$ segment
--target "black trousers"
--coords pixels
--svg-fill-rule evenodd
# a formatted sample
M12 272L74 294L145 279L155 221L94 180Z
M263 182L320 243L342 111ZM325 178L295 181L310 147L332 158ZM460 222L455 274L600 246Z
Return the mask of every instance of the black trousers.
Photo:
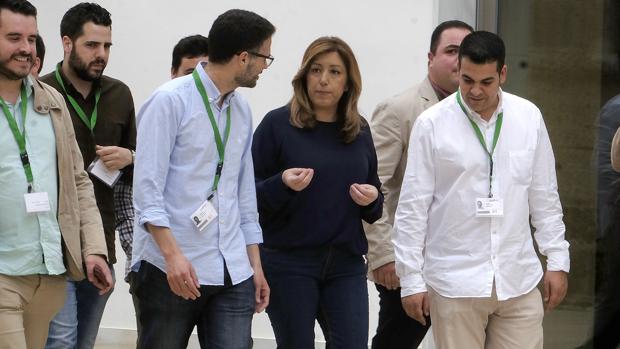
M400 292L400 288L394 290L390 290L378 284L374 284L379 293L380 305L378 324L376 333L372 340L372 349L417 349L424 337L430 325L430 318L427 318L427 326L424 326L406 314L402 306Z

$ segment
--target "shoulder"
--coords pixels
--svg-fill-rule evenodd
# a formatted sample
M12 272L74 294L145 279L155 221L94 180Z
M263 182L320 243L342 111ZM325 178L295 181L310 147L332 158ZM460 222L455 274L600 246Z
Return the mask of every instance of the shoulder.
M396 117L402 119L413 119L429 106L437 102L437 98L434 93L427 78L413 86L401 92L386 99L378 104L373 115L373 119L378 118L383 118Z
M260 123L264 127L266 126L280 128L286 125L290 125L289 118L290 120L290 108L286 105L270 111L263 117Z
M130 95L130 90L128 86L123 82L117 79L107 76L103 75L101 78L101 82L102 90L120 91L121 92L126 93Z
M542 121L542 114L539 108L532 102L526 99L510 93L502 91L503 105L503 109L505 114L510 113L516 114L523 118L527 117L528 118L533 121Z
M60 88L57 81L56 80L55 75L53 70L52 72L51 72L40 77L38 80L39 81L48 85L56 89Z

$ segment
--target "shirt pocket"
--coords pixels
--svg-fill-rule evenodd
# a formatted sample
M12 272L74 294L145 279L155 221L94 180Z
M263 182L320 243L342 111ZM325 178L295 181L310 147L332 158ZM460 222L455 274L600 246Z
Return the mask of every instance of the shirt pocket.
M530 185L532 178L534 155L534 150L520 150L518 151L513 151L509 152L509 164L511 176L515 184Z

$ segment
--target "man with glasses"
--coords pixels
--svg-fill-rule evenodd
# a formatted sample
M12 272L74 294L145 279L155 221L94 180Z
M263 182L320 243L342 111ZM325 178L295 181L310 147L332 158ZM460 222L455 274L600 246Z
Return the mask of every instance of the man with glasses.
M136 215L132 269L136 273L133 280L133 291L139 300L141 332L137 348L184 348L195 325L202 347L241 349L250 347L252 314L265 309L269 301L269 288L263 274L258 247L263 240L258 220L251 151L252 119L248 102L234 90L238 87L254 87L259 76L270 63L271 38L276 29L269 21L254 13L242 10L229 10L217 18L209 33L209 63L199 63L192 74L174 79L158 88L145 103L138 116L138 140L134 184L134 200Z

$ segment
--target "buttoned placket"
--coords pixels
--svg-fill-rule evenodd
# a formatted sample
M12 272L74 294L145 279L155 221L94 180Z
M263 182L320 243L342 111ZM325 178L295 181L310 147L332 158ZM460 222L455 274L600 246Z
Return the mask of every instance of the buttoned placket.
M495 280L496 292L499 292L498 288L500 283L498 279L501 277L499 272L500 266L499 254L500 238L499 231L502 217L488 217L488 231L490 238L490 243L491 247L489 253L491 268L489 272L489 277L487 287L488 294L491 295L494 281ZM473 113L475 116L475 121L480 128L483 131L486 143L489 147L492 144L497 118L499 111L496 111L488 122L482 119L477 113ZM499 184L500 179L498 175L499 169L495 167L492 186L493 196L504 199L499 193L500 183ZM497 148L493 155L493 161L497 166L498 162L498 150Z

